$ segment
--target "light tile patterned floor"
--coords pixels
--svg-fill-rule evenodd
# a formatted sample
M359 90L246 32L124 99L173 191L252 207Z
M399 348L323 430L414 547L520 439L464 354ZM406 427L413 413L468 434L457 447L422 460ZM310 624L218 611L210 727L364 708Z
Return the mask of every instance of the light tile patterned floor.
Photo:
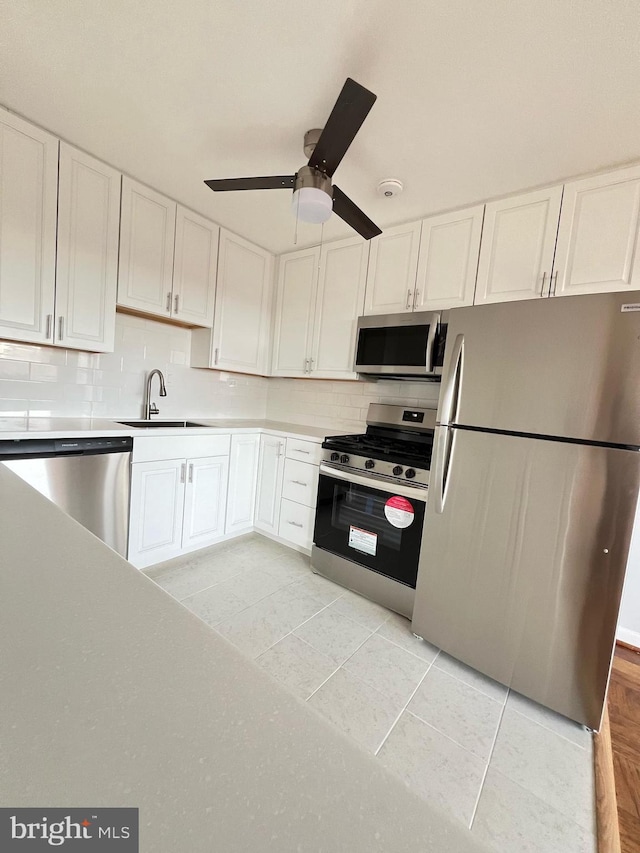
M467 825L478 838L500 853L596 853L591 736L584 729L510 691L412 635L409 621L311 572L308 558L268 539L252 534L147 570L148 576L349 736L374 755L413 790Z

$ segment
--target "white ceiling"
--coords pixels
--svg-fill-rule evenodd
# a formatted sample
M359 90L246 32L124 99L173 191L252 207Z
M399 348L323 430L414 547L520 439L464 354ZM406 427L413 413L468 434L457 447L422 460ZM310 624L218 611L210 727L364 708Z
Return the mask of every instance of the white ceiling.
M293 173L303 164L302 139L305 130L323 124L347 75L378 94L377 102L335 176L336 183L382 227L640 158L640 2L634 0L307 0L0 0L0 103L274 252L294 249L295 226L287 191L214 194L203 185L204 178ZM385 177L399 177L406 185L402 197L388 200L376 196L375 187ZM324 239L350 235L350 231L335 215L324 227ZM319 242L320 226L299 226L298 247Z

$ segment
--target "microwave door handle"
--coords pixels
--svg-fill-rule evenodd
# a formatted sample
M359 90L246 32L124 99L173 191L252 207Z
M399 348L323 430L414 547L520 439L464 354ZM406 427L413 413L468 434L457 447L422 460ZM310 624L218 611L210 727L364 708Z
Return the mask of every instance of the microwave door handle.
M435 315L429 325L429 330L427 336L425 355L425 365L427 373L433 373L434 368L436 339L439 323L439 317Z
M458 334L455 339L450 360L448 373L442 384L438 423L445 426L449 425L456 419L459 406L459 399L462 377L464 350L464 334Z

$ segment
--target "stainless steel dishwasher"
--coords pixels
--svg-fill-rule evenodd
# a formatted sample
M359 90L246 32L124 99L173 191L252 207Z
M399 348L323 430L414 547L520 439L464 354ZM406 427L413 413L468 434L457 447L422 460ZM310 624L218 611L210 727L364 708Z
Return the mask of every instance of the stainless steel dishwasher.
M127 557L130 486L130 465L133 439L129 437L55 438L0 440L0 461L122 556Z

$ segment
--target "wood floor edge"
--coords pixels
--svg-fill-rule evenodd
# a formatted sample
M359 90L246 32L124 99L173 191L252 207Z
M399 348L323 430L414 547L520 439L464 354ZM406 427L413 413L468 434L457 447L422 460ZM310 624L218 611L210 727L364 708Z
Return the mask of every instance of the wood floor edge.
M621 853L621 847L612 751L608 710L605 709L600 732L594 736L594 764L596 799L598 853Z
M631 644L624 642L620 640L617 640L615 645L624 648L633 652L640 653L640 648Z

